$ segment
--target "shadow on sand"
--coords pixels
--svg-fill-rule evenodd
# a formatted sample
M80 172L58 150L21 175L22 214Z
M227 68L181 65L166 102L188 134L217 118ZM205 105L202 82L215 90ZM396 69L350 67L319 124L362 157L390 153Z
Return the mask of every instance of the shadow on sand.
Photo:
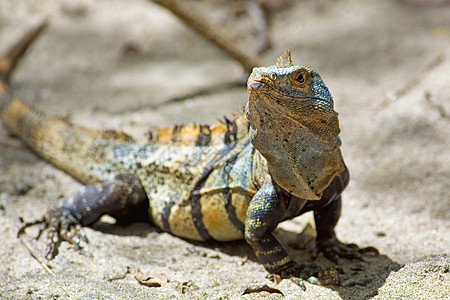
M337 262L330 261L321 254L318 255L313 242L301 245L296 244L300 234L281 229L277 229L276 234L281 243L286 246L287 250L296 261L303 262L314 262L325 268L335 268L339 270L339 277L340 281L339 285L327 285L326 287L338 292L343 299L367 299L376 296L379 288L383 285L386 279L391 272L399 270L401 265L393 261L386 255L378 255L371 253L363 254L361 260L339 258ZM228 255L246 258L252 261L258 261L252 249L245 241L227 242L213 242L190 242L194 245L217 250ZM147 236L148 234L161 231L152 225L140 223L130 226L125 227L103 222L99 222L94 225L94 229L104 233L125 236Z

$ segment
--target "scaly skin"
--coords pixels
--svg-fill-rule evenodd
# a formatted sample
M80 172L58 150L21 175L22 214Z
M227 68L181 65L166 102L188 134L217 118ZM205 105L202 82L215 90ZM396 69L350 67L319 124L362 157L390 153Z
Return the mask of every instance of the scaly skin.
M108 214L125 224L138 221L150 221L161 229L183 238L201 241L213 240L224 241L246 239L268 272L305 278L320 274L320 270L300 263L295 263L272 233L279 223L310 211L314 211L317 233L317 243L327 256L334 258L340 256L359 257L360 248L338 242L334 230L341 210L341 195L350 177L340 152L339 125L331 94L316 71L307 67L293 65L288 50L274 66L254 69L248 80L249 99L246 109L247 120L242 115L214 126L178 126L160 129L146 141L138 141L122 132L94 130L74 125L64 120L46 116L13 97L9 90L8 81L15 65L28 46L46 25L42 24L22 38L0 62L0 106L2 120L7 127L35 152L85 185L74 195L59 206L48 211L40 222L46 226L48 233L47 257L52 258L57 254L58 245L65 240L79 245L86 238L81 227L93 224L104 214Z

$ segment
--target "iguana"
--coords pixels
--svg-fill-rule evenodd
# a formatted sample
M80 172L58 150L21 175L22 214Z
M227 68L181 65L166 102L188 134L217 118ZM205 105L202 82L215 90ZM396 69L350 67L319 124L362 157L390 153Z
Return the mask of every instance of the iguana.
M309 67L294 65L291 60L290 51L286 51L273 66L254 68L248 80L248 102L245 109L245 116L238 116L215 126L195 125L159 129L145 141L135 139L120 131L101 131L74 125L63 119L46 116L13 97L8 84L12 71L30 44L47 24L43 23L26 34L0 61L0 100L1 118L8 129L29 147L52 164L71 175L84 185L77 193L57 207L48 211L41 221L48 231L48 248L45 256L51 259L57 254L58 245L64 240L78 245L87 239L81 227L93 224L104 214L111 215L123 224L138 221L148 221L165 231L182 238L197 241L228 241L244 239L251 245L258 259L268 272L279 274L284 277L295 276L307 278L318 273L317 269L293 260L272 233L279 223L310 211L314 212L318 247L329 257L343 256L358 257L363 250L352 244L341 243L336 237L334 229L341 212L341 194L349 181L349 173L341 156L338 115L333 108L333 98L318 73Z

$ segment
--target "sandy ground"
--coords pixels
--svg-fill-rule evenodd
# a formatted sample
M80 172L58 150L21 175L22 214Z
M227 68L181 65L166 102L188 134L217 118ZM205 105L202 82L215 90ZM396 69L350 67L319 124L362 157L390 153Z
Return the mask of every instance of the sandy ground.
M364 261L339 260L338 264L343 271L341 285L322 287L305 283L305 291L293 281L284 280L277 285L266 278L266 273L246 242L201 244L188 242L159 231L149 224L136 224L126 227L113 226L110 219L105 218L92 228L86 229L90 242L83 253L64 243L59 256L52 262L57 278L50 276L30 255L16 237L19 216L27 220L38 218L48 209L77 190L81 186L70 177L41 160L0 127L0 299L69 299L62 287L75 299L282 299L280 294L261 293L241 296L245 288L266 284L280 290L286 299L450 299L450 123L450 4L417 6L394 0L368 0L286 1L271 14L269 32L273 47L263 55L264 63L271 64L287 47L291 50L294 62L308 65L318 70L333 94L341 123L344 157L352 175L352 180L344 195L343 213L337 228L338 235L343 241L377 247L381 256L364 255ZM216 118L236 111L246 103L245 74L238 64L182 24L167 11L148 1L82 0L75 4L71 1L41 0L30 1L0 0L0 51L4 50L28 28L45 16L51 16L51 25L28 53L13 79L15 94L49 114L67 117L77 123L96 128L120 128L141 137L148 129L193 121L213 123ZM191 1L216 23L224 25L248 51L255 51L257 43L257 28L247 13L236 14L237 1ZM299 249L295 239L312 215L306 215L284 224L277 234L296 259L312 260L311 248ZM162 287L141 286L126 269L137 269L163 282ZM184 97L200 89L213 87L217 91L209 95ZM137 49L135 56L123 55L126 48ZM319 256L318 261L325 266L332 266L331 262ZM225 88L234 81L243 83L233 88Z

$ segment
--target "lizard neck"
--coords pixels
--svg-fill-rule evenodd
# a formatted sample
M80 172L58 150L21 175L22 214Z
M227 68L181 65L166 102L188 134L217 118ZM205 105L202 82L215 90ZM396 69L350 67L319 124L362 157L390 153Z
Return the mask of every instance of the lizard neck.
M339 147L341 142L338 137L339 129L337 115L324 122L319 122L324 126L317 126L312 120L301 124L292 120L264 103L259 102L257 109L253 107L251 100L247 107L247 115L251 124L250 131L250 139L253 145L264 157L267 161L269 170L275 182L288 192L300 198L311 200L319 200L323 191L343 167L343 161ZM326 123L331 123L334 130L327 131Z

